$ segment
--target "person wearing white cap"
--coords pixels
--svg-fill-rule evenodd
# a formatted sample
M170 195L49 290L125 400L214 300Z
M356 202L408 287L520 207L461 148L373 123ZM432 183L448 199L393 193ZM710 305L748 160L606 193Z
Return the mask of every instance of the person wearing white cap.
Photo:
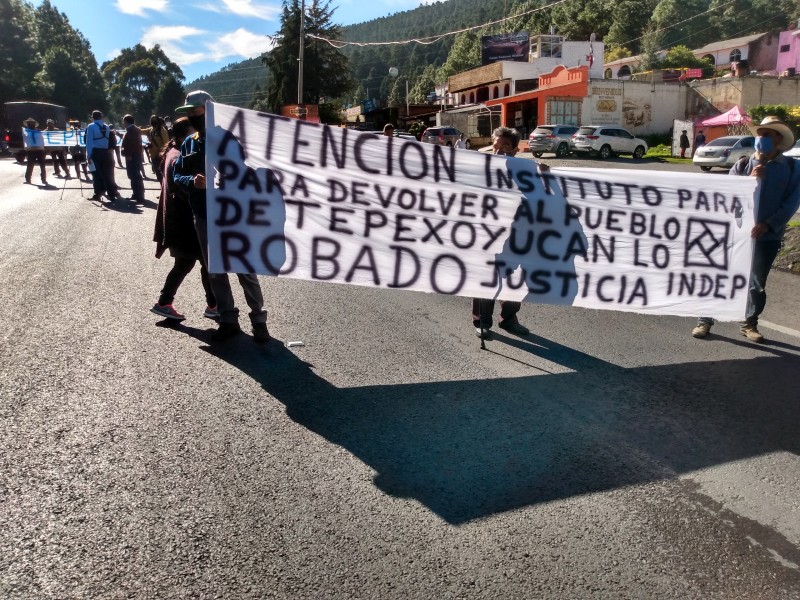
M793 146L795 138L791 128L775 116L766 116L759 125L749 126L756 139L755 143L756 151L749 159L742 158L730 169L730 174L755 177L761 180L757 193L755 224L751 231L751 237L755 240L745 320L741 324L741 333L751 341L762 343L765 339L758 329L758 319L765 307L767 298L765 288L768 274L779 251L786 225L800 206L800 167L792 157L783 156L784 152ZM701 317L692 332L693 337L704 338L709 333L713 320L707 317Z
M188 93L183 106L177 108L175 113L186 114L196 133L186 138L181 147L181 154L176 161L173 173L173 181L188 191L190 205L194 214L195 224L205 264L208 265L208 245L206 199L205 153L206 128L205 117L206 101L214 101L206 91L197 90ZM212 337L213 341L221 341L237 335L241 332L238 320L239 311L236 307L227 273L209 273L210 284L216 299L219 316L219 327ZM267 312L263 308L263 294L257 276L253 274L237 274L248 305L251 309L250 316L254 341L261 343L269 341L269 335L267 327Z

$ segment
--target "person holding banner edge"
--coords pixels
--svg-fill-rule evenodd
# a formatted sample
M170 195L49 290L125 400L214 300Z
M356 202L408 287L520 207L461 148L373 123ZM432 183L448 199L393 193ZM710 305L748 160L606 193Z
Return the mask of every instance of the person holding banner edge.
M43 134L38 129L39 123L31 117L30 117L23 122L24 128L24 144L26 151L26 156L27 162L25 176L25 183L30 185L35 163L39 167L41 180L42 184L47 185L45 161L45 150Z
M196 133L186 138L181 147L181 153L176 162L172 175L175 183L188 191L190 205L194 214L195 224L205 264L208 265L208 245L206 199L205 152L206 127L205 118L205 106L207 101L214 101L206 91L196 90L188 93L183 106L177 108L175 113L186 114ZM213 341L222 341L234 336L241 332L238 320L239 311L235 306L229 279L228 273L209 273L211 287L216 300L219 317L219 327L212 337ZM243 289L247 303L251 310L250 315L254 340L260 343L270 341L267 326L267 313L263 308L263 296L259 281L255 274L236 274Z
M60 171L63 169L66 179L72 179L66 162L65 149L64 147L50 147L50 154L53 164L56 177L61 177ZM53 119L47 119L45 130L48 131L56 131L55 123Z
M751 237L755 240L745 320L741 324L741 334L753 342L762 343L765 339L758 329L758 319L765 307L767 298L765 288L768 274L780 249L785 227L800 205L800 168L794 159L782 154L794 145L794 135L790 127L776 116L766 116L759 125L749 126L756 138L756 151L749 159L741 158L730 170L731 175L756 177L761 180L756 205L755 224L751 231ZM691 333L696 338L706 338L714 321L708 317L701 317Z
M489 339L491 335L492 319L496 300L489 299L474 298L472 304L472 315L473 323L477 336L483 339ZM516 156L521 136L517 130L502 126L495 129L492 134L492 142L493 154L505 156ZM502 329L514 335L525 336L530 333L529 329L522 325L519 321L517 315L521 307L521 302L501 300L500 320L498 326ZM546 164L538 163L543 171L550 170Z

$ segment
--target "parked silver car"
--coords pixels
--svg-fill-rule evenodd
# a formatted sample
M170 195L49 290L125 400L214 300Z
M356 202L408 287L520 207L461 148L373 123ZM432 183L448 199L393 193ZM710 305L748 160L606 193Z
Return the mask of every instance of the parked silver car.
M573 151L577 154L597 154L600 158L605 159L617 154L630 154L636 159L642 158L646 153L648 149L647 143L643 140L634 136L625 129L617 126L582 126L573 136Z
M742 135L738 136L727 136L715 139L697 148L693 157L693 164L698 166L704 171L709 171L714 167L730 169L741 157L748 157L755 152L755 138L751 135Z
M572 136L580 129L576 126L555 124L557 125L540 125L529 135L529 149L537 159L542 156L544 152L554 152L558 158L569 155L572 150Z
M461 134L459 130L453 127L429 127L422 133L421 141L425 143L431 143L446 146L454 146ZM471 141L465 137L465 145L466 149L471 149Z

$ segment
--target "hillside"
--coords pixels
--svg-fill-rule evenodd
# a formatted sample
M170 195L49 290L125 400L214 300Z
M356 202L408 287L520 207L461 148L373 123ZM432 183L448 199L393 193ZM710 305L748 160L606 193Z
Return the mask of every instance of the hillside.
M449 74L479 65L479 36L525 30L535 35L554 29L569 40L588 40L591 35L605 42L607 48L619 46L634 54L651 52L680 44L696 48L711 42L769 30L776 31L785 29L800 16L800 4L795 0L773 0L767 5L761 0L735 0L735 12L731 0L699 0L679 4L672 0L568 0L557 3L550 0L445 0L342 28L342 40L348 42L394 42L419 39L426 43L413 42L376 46L346 46L341 51L349 59L354 85L353 95L342 99L344 104L355 103L371 98L387 98L394 85L404 77L409 77L410 96L422 99L432 88L431 67L437 69L436 78L442 81ZM259 85L264 88L267 71L257 58L234 64L187 85L206 89L216 98L234 105L246 105ZM503 24L488 25L470 32L436 39L432 37L501 20L510 16ZM388 75L390 67L396 67L401 75L397 81ZM644 34L655 29L659 34ZM412 89L419 80L419 90Z
M503 18L505 6L510 13L513 6L521 3L516 0L446 0L342 28L342 40L353 42L377 42L424 38ZM420 74L427 64L441 66L447 58L454 40L453 35L431 44L411 44L386 47L348 47L342 52L349 58L354 79L371 96L386 96L391 82L387 70L392 66L397 67L401 74L409 73L412 79ZM185 84L186 89L204 89L221 102L244 107L253 96L257 86L263 87L268 71L261 63L260 57L229 65L221 70Z
M219 71L185 84L185 90L202 89L208 92L217 101L236 106L247 107L258 85L263 88L269 70L262 65L260 58L255 58L236 63L230 64Z

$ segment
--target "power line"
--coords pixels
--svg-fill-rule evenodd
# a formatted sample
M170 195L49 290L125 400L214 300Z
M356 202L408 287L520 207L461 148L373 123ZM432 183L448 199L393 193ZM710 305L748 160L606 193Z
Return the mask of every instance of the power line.
M637 38L631 39L619 45L622 46L626 46L631 43L642 39L648 35L650 35L671 29L701 16L718 10L723 7L738 1L736 0L730 0L725 3L693 16L676 23L667 26L647 33Z
M383 42L347 42L340 40L333 40L313 34L307 33L308 37L325 42L337 49L349 46L365 47L370 46L406 45L414 43L425 45L429 45L437 42L444 38L479 29L503 23L509 20L514 19L538 12L544 11L553 7L574 0L559 0L541 7L535 8L501 19L478 25L434 36L397 41Z

